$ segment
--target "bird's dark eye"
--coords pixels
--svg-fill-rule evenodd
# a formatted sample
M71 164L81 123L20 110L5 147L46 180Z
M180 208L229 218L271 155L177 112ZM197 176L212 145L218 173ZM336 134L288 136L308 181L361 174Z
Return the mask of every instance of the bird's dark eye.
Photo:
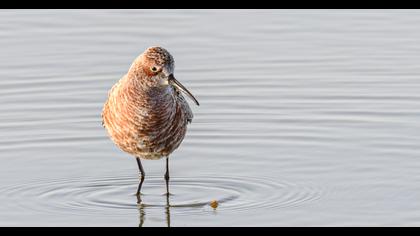
M153 66L152 68L151 66L151 70L154 72L158 71L157 70L157 68Z

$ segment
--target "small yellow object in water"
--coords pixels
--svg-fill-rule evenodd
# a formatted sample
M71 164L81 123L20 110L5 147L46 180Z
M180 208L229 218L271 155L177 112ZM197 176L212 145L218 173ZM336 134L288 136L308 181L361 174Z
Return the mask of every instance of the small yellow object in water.
M217 200L213 200L210 202L210 206L214 209L216 209L217 208L219 204Z

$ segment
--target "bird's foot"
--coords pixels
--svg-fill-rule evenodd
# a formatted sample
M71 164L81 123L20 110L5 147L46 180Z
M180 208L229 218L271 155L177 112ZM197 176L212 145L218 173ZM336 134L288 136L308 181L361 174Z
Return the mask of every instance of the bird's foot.
M136 193L137 200L137 204L141 204L142 200L141 198L141 194L140 193Z

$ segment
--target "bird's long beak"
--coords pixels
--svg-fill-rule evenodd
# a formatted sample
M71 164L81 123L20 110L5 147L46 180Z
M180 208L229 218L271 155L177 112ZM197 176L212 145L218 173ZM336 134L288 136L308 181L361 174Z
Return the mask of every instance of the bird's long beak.
M168 80L169 84L173 85L174 86L186 94L199 106L199 103L193 95L177 80L175 78L172 73L168 76Z

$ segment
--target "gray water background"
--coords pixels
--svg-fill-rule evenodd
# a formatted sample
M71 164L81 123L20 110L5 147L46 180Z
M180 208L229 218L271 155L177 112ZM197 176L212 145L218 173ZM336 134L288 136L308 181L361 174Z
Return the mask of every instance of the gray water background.
M420 11L416 10L0 10L0 226L9 226L173 226L418 226L420 221L420 27ZM195 116L184 141L171 157L171 191L174 195L167 200L164 195L164 161L143 161L147 176L144 185L143 205L136 205L137 167L133 158L119 150L111 141L102 127L100 113L109 89L128 69L132 61L146 48L153 45L161 45L171 52L176 62L176 76L200 101L200 107L190 103ZM215 211L207 204L214 199L220 202Z

